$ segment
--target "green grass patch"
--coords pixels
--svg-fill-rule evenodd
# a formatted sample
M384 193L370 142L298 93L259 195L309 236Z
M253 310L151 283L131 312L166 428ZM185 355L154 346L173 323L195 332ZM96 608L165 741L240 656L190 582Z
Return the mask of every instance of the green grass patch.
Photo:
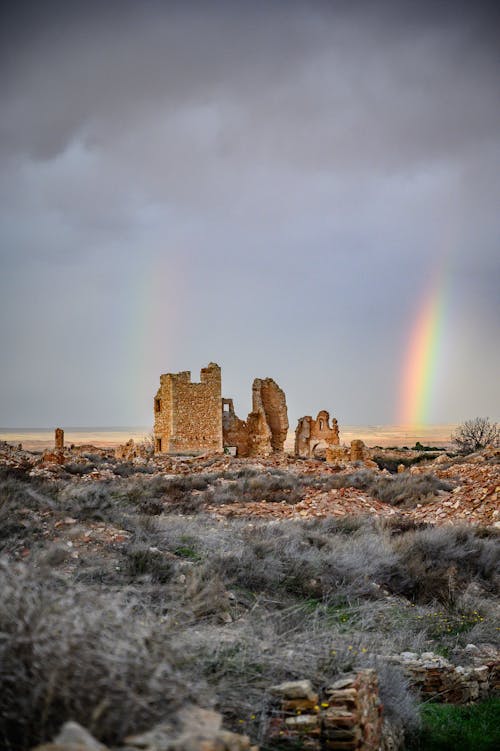
M407 746L408 750L415 751L495 751L500 748L500 698L493 698L486 701L467 706L463 706L439 704L427 704L422 706L421 711L423 726L417 738Z
M186 545L175 548L174 553L179 557L188 559L194 561L201 561L201 555L194 549Z

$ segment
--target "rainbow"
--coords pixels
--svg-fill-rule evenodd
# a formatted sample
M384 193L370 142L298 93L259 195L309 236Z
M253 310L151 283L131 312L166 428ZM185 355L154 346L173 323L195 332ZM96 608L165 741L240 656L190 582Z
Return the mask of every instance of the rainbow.
M413 326L408 347L405 354L402 373L398 421L401 425L421 426L429 423L434 398L443 334L445 312L446 288L443 263L440 269L433 276L432 282L428 287L418 309Z

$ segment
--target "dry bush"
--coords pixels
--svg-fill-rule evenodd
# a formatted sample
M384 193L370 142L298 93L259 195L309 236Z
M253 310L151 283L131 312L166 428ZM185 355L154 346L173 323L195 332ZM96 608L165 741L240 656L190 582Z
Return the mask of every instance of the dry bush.
M496 540L492 538L481 538L474 529L457 527L430 527L425 529L400 535L395 540L394 547L397 557L397 565L386 572L384 584L397 593L419 602L431 602L435 600L444 603L452 604L460 591L471 581L479 582L488 590L498 593L500 581L500 551Z
M81 723L104 742L115 743L132 730L149 728L153 723L171 715L186 697L196 695L195 674L191 685L186 685L176 669L165 626L160 627L124 589L123 595L102 595L51 576L45 571L3 565L0 570L2 597L0 604L0 664L0 743L6 751L23 751L52 736L64 720L73 719Z
M394 477L375 478L369 489L374 498L391 505L401 505L407 508L412 507L419 503L429 502L435 499L437 492L441 490L449 491L453 487L448 483L431 474L419 475L410 475L405 473Z
M406 520L353 517L279 521L232 519L221 520L199 513L191 517L172 512L177 503L207 495L223 476L223 486L260 494L309 487L334 487L336 482L367 488L379 480L369 471L312 478L280 470L265 473L246 468L230 473L182 477L136 476L104 483L29 484L10 479L0 495L0 513L21 523L20 510L26 506L35 514L50 507L56 520L66 514L84 520L103 519L131 532L130 540L93 550L75 561L64 550L52 549L41 535L32 551L33 567L1 569L3 599L0 603L0 747L21 751L50 736L64 719L75 718L109 744L171 716L177 703L188 695L206 705L214 700L229 726L248 733L256 743L269 686L284 679L309 678L319 687L352 667L374 664L374 656L407 650L452 649L473 634L480 638L495 637L493 595L498 587L498 534L472 529L420 527ZM414 707L405 682L378 659L385 708L393 720L411 729L414 722ZM146 511L155 505L170 512L152 516ZM476 610L481 617L461 620L461 615ZM65 578L58 578L50 568L60 566ZM437 601L445 614L436 620ZM15 541L28 532L13 531ZM448 636L444 623L455 626Z

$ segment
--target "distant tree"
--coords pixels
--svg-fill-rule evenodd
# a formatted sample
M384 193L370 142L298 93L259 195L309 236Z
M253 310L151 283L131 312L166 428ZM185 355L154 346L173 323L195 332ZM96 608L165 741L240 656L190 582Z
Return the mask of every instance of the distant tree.
M471 453L490 445L495 446L499 444L500 438L500 429L497 423L490 422L489 418L477 417L461 424L452 435L451 438L461 453Z

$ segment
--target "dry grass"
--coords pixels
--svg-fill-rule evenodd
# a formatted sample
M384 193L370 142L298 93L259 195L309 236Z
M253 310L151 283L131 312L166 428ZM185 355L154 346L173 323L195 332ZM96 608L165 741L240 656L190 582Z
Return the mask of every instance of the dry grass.
M354 666L375 664L380 673L385 710L409 729L417 722L415 702L398 670L386 667L382 656L404 650L437 650L450 655L473 639L495 639L499 582L498 534L467 528L417 528L408 521L351 518L299 521L219 520L196 511L202 498L218 488L231 487L236 495L303 492L305 478L280 471L263 475L242 469L236 473L175 477L136 476L103 483L61 482L51 485L10 476L0 484L0 512L3 522L0 615L0 745L8 751L23 751L50 737L64 719L77 719L107 744L118 743L126 733L146 729L157 720L171 717L186 696L208 707L212 702L224 715L226 724L259 740L260 714L265 711L268 687L280 680L308 677L320 685ZM127 530L126 539L71 558L63 534L65 526L53 527L54 545L46 527L71 516L80 527L97 524ZM345 481L357 487L373 484L373 473L358 472L346 477L326 476L312 480L321 488ZM21 544L30 547L29 564L13 562ZM173 513L188 498L192 515ZM407 492L430 492L414 484Z

